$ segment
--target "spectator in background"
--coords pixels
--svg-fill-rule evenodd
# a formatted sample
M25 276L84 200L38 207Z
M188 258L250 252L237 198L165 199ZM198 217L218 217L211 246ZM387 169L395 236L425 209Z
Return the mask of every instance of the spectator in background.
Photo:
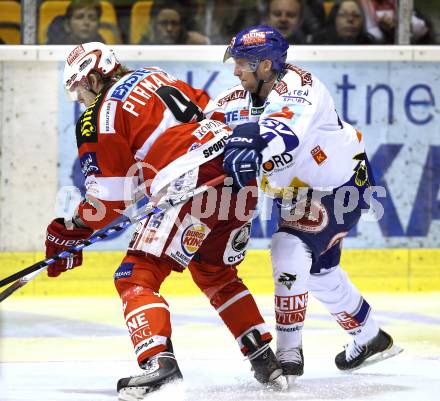
M222 1L211 1L206 3L206 11L205 20L203 24L206 28L206 32L209 37L212 44L220 44L225 45L229 43L232 37L246 26L258 25L260 18L257 0L224 0Z
M88 42L105 42L98 31L100 18L102 14L102 9L99 0L73 0L68 7L65 16L56 17L49 26L47 36L47 44L76 44Z
M314 36L313 41L316 44L356 45L365 44L375 44L376 42L373 36L366 31L365 18L362 9L356 0L342 0L335 3L328 16L325 28L320 32Z
M365 14L367 29L370 34L374 36L376 40L383 44L395 44L395 35L397 15L397 0L359 0ZM417 11L414 11L411 20L411 44L429 44L434 43L432 27L429 21Z
M304 11L304 4L303 0L267 0L267 15L265 23L277 29L290 44L304 44L309 42L307 36L302 28Z
M209 39L200 33L195 31L188 31L187 24L186 15L178 1L172 1L154 2L151 12L150 26L148 31L142 37L139 44L159 45L164 44L187 44L204 45L209 44Z
M326 18L325 10L323 4L323 0L303 0L304 10L304 18L302 28L306 34L311 35L311 36L317 32L322 29L325 24Z

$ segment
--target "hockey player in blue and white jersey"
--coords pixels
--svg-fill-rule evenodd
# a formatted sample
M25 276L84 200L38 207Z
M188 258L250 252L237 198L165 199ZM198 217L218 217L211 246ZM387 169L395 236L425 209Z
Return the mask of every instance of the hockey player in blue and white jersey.
M341 253L342 238L356 225L363 211L369 210L370 198L374 184L361 133L338 117L332 98L325 86L311 73L286 62L288 44L279 32L268 26L256 26L241 31L232 40L225 54L225 60L230 59L235 63L234 74L242 83L218 96L212 116L223 119L234 131L225 148L223 168L233 178L234 188L238 191L259 176L262 191L277 199L280 209L278 229L271 239L271 255L275 288L275 303L277 346L277 356L290 383L303 373L302 329L306 313L308 291L322 302L346 332L351 335L352 340L334 360L340 370L351 370L394 355L402 350L394 345L391 336L382 330L372 316L370 306L339 265Z

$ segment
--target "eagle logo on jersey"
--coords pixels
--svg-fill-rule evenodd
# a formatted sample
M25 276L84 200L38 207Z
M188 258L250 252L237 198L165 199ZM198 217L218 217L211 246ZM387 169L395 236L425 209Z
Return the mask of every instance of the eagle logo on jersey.
M245 256L248 244L250 239L251 229L251 221L242 226L235 229L231 232L228 240L226 246L223 256L223 261L226 265L230 265L239 263Z
M298 276L290 274L288 273L284 272L279 276L278 281L279 283L287 287L289 291L291 289L294 282L296 281L297 277Z
M240 252L244 250L246 247L249 241L250 237L251 224L249 223L245 225L234 235L232 242L232 247L236 252Z
M368 180L368 174L366 162L365 163L366 156L365 152L358 154L353 157L354 160L360 161L360 163L356 166L354 170L355 172L355 184L360 187L364 186Z

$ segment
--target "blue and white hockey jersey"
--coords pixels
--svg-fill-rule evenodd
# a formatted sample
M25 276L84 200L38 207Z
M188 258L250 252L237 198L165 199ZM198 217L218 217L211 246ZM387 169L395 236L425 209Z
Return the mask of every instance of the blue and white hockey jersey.
M268 141L268 146L263 152L263 157L261 187L263 191L276 197L282 197L286 190L291 191L301 187L310 187L316 189L329 190L339 187L351 179L365 151L361 133L347 123L342 121L337 114L332 97L325 86L310 73L287 63L284 75L275 84L262 107L254 107L249 93L240 84L221 93L215 100L216 110L206 110L209 116L220 113L224 114L224 121L232 128L246 122L259 122L260 134Z

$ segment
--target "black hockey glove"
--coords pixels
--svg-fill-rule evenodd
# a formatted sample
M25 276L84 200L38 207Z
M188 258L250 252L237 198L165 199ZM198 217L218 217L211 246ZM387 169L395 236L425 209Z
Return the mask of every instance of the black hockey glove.
M261 153L267 145L266 141L260 136L258 123L246 123L236 127L225 145L223 167L225 171L233 180L233 188L235 192L246 186L254 179L258 176L262 158Z

